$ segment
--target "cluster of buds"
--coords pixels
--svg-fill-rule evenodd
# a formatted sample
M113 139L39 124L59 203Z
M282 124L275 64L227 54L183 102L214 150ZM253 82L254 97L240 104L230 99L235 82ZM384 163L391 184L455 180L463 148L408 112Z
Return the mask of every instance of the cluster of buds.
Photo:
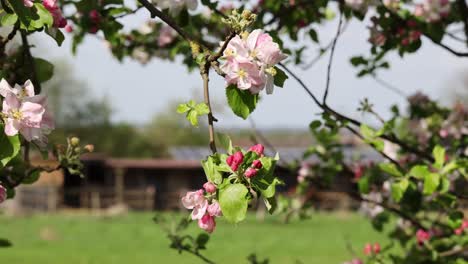
M239 175L243 175L248 178L251 178L257 175L259 169L261 169L263 165L262 165L261 161L257 159L252 162L249 167L244 170L245 171L240 171L241 166L244 161L244 156L242 152L238 151L233 154L227 157L226 162L229 166L233 172L237 173ZM252 146L249 150L249 151L254 152L259 156L263 156L264 150L264 146L260 144L259 144Z
M222 212L219 203L214 199L217 189L216 185L211 182L207 182L203 185L203 189L191 192L187 192L185 196L181 200L184 207L192 211L191 216L192 220L198 220L198 226L202 229L211 234L215 230L216 224L215 217L218 217L222 215Z
M93 34L97 33L100 27L101 19L101 15L98 10L94 9L88 13L88 15L89 21L91 25L88 31L89 33Z
M454 230L454 233L457 235L461 235L466 231L468 230L468 220L463 220L462 224L458 228Z
M67 146L58 145L55 150L55 154L57 157L61 167L67 169L70 174L78 175L83 176L82 171L83 165L80 159L81 155L86 153L90 153L94 151L94 145L89 144L84 146L80 146L80 139L77 137L68 137L67 140Z
M60 8L57 4L57 0L43 0L42 2L44 6L51 14L53 18L53 26L57 28L63 28L67 25L67 21L64 17ZM34 5L34 1L32 0L23 0L23 2L24 6L30 8Z
M408 29L402 27L398 28L396 33L396 37L400 39L400 44L403 46L407 46L416 41L420 40L421 35L421 31L415 29L417 25L415 21L413 20L409 20L408 22L407 20L407 25Z
M426 242L430 240L432 236L431 233L422 229L418 229L416 233L416 238L417 242L419 245L423 245Z
M372 255L376 255L380 253L381 249L381 247L379 243L377 242L372 245L373 244L368 243L365 245L363 250L364 254L368 256Z
M256 18L256 14L253 14L251 11L247 10L243 10L240 14L235 8L228 17L222 19L222 22L228 25L234 32L239 33L243 31L254 22L255 22Z

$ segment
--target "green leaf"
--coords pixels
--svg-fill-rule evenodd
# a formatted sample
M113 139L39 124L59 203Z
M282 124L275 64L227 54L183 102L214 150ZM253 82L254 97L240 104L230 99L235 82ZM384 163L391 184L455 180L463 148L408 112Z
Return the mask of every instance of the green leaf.
M1 131L0 134L0 161L2 166L6 166L19 152L21 147L19 136L19 135L12 136L8 136L4 134L4 126L2 123L0 126Z
M58 46L61 46L65 38L65 37L61 31L55 28L47 28L46 33L47 34L53 38L56 42ZM74 35L73 39L72 52L75 53L76 53L77 44L82 42L84 35Z
M53 75L54 71L54 65L49 62L48 61L41 58L35 58L34 60L37 77L39 82L42 83L51 79Z
M216 165L213 157L209 156L206 160L202 161L202 166L203 168L208 181L212 182L218 185L222 183L222 176L220 172L216 169Z
M360 193L363 194L368 194L370 190L369 177L365 176L360 178L357 184L358 184L358 188Z
M400 181L393 184L391 190L393 199L397 202L399 202L403 197L409 185L409 180L406 178L405 178Z
M237 223L245 219L247 211L248 204L248 200L246 196L248 193L248 189L242 184L232 184L220 190L219 197L219 203L224 216L228 221L233 223Z
M433 150L433 154L435 161L434 165L437 169L441 169L442 168L445 161L445 150L444 148L440 146L436 146Z
M225 149L228 154L232 154L233 152L233 148L231 139L227 134L221 133L216 133L217 141L220 145L221 147Z
M39 3L35 3L34 6L35 7L37 11L38 19L33 23L31 24L33 25L37 28L41 28L45 26L50 27L54 26L53 25L53 17L49 11L43 5Z
M412 167L408 174L410 174L408 175L414 177L417 179L424 179L427 175L431 173L428 168L427 166L423 165L417 165Z
M5 13L0 19L0 25L3 26L10 26L14 25L17 21L18 20L18 16L15 14L11 14Z
M229 105L235 114L241 118L246 119L255 109L258 99L258 94L252 94L247 90L241 90L234 86L231 85L226 88L227 100Z
M271 198L263 198L264 203L267 209L270 214L273 214L277 207L277 203L275 198L273 197Z
M188 105L184 103L185 104L179 104L177 108L177 113L181 113L179 114L185 113L191 110L191 109Z
M403 177L403 175L396 166L395 164L391 163L380 163L379 166L381 170L393 176L399 177Z
M198 126L198 116L196 111L192 110L188 112L186 117L188 121L193 125L191 126Z
M440 183L440 175L436 173L429 173L424 179L424 186L423 193L427 195L430 195L434 193L434 192L438 187Z
M275 86L282 87L284 86L285 81L289 78L284 71L280 69L277 67L275 67L276 73L276 75L274 77L274 82Z
M194 109L195 109L195 112L196 110L199 116L208 114L209 113L209 109L208 105L204 103L199 103L201 104L196 105Z

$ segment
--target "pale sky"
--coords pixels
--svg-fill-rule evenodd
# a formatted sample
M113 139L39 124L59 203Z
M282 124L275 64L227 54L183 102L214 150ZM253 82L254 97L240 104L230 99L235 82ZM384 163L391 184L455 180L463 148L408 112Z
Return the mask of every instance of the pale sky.
M145 66L127 59L122 64L114 59L103 43L94 37L87 37L74 58L71 54L70 39L66 39L62 47L57 47L52 40L46 36L37 36L42 45L47 47L47 54L41 56L50 59L66 59L74 68L77 77L85 80L94 94L100 96L107 96L115 109L114 120L140 124L147 122L157 112L165 109L168 102L176 100L182 102L190 100L195 90L201 95L202 80L197 72L189 74L183 65L155 59ZM395 103L404 104L404 100L399 96L382 87L370 78L357 79L355 70L348 61L351 56L362 54L368 54L369 46L367 42L369 32L362 23L354 19L339 39L336 50L329 96L329 103L341 112L359 118L363 118L356 110L360 100L367 96L376 106L376 110L385 116L388 112L389 106ZM450 87L460 79L462 74L468 72L468 59L458 58L425 40L421 49L415 54L407 55L402 59L394 53L390 56L391 70L381 71L379 76L409 94L419 90L429 94L433 98L446 98ZM252 117L260 128L280 127L285 128L306 128L309 122L314 119L319 110L298 84L290 78L283 89L276 89L273 95L263 96ZM326 67L329 55L327 54L311 69L304 71L296 67L291 67L320 98L324 89L326 77ZM224 80L213 73L211 84L212 100L221 105L226 105ZM224 114L214 113L220 121L217 125L227 128L249 126L248 122L237 117L228 110ZM335 35L337 23L336 19L319 28L319 37L325 45ZM150 17L144 9L134 16L125 20L127 28L136 27ZM309 52L311 58L317 48L316 44ZM464 46L458 45L458 49L463 50Z

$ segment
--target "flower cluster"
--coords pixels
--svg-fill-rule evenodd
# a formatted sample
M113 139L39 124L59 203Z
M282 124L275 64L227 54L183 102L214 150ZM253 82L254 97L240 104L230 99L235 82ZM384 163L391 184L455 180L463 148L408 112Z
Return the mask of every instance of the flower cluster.
M216 193L216 185L210 182L208 182L203 185L204 189L205 190L201 189L197 191L189 192L181 199L184 207L193 211L191 215L192 220L198 220L199 227L209 233L213 232L216 226L215 217L218 217L222 215L221 209L219 203L211 197Z
M253 94L257 94L266 87L267 94L273 93L274 81L274 77L276 73L275 65L285 59L287 56L281 52L279 45L273 41L272 37L268 34L259 29L250 32L250 34L246 33L241 36L237 35L230 41L224 52L224 57L226 60L221 67L222 71L226 74L225 79L228 84L232 84L243 90L248 90Z
M0 203L2 203L6 200L7 196L7 191L1 184L0 187Z
M153 0L153 1L156 5L162 9L167 9L174 15L178 14L182 9L186 8L190 10L194 10L197 8L198 4L198 0Z
M448 16L451 8L450 9L450 4L449 0L425 0L424 3L417 5L414 11L415 16L423 18L425 21L430 23L437 22L444 18Z
M457 229L456 228L454 232L456 235L460 235L462 234L466 231L468 230L468 220L463 220L462 224Z
M230 167L233 172L239 172L239 169L240 165L244 162L244 156L242 152L238 151L233 154L227 157L226 162ZM257 175L259 169L261 169L263 165L259 159L252 161L251 165L243 172L244 176L248 178L251 178ZM258 156L263 156L264 149L264 145L258 144L253 146L248 150L257 153Z
M43 0L43 4L46 9L50 12L53 17L54 23L53 21L53 26L59 28L63 28L67 25L67 21L64 17L60 8L57 4L57 0Z
M9 136L13 136L19 133L28 141L36 141L39 143L43 144L47 143L47 138L44 136L48 134L54 129L54 122L50 113L47 109L47 98L43 95L35 95L34 88L32 82L28 80L21 86L17 84L12 88L5 79L0 82L0 95L4 97L3 103L2 114L5 126L4 127L5 134Z
M381 249L381 247L379 243L377 242L372 245L373 244L368 243L365 245L363 250L364 254L369 256L370 255L376 255L380 253Z
M98 10L92 9L88 14L89 20L91 24L91 25L88 31L89 33L94 34L98 32L100 27L101 19L101 15Z

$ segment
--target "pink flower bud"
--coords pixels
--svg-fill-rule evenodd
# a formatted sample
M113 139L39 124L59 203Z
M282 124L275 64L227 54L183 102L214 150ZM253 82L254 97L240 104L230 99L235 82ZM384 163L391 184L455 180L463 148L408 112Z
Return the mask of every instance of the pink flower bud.
M93 23L98 24L99 24L100 20L101 16L100 18L100 13L96 10L94 9L89 12L89 17Z
M463 220L461 227L461 228L466 229L468 229L468 220Z
M92 34L96 34L98 32L99 28L100 27L94 26L93 26L89 28L88 32Z
M431 237L430 233L429 233L422 229L419 229L416 233L416 237L418 244L422 245L424 242L428 241Z
M261 169L263 165L260 160L254 160L252 163L252 167L257 169Z
M461 235L464 231L464 229L460 227L460 228L455 229L454 232L456 235Z
M216 189L216 185L215 185L211 182L206 182L203 186L203 187L207 193L215 193L217 188Z
M449 134L447 130L445 129L441 129L439 132L439 136L443 138L446 138Z
M372 253L372 245L369 243L367 243L364 247L363 253L366 255L371 255Z
M29 0L23 0L23 2L24 6L29 8L33 6L34 2L33 4L33 1Z
M222 215L222 212L219 203L217 201L213 201L212 204L209 205L207 209L207 211L209 215L214 217L218 217Z
M233 171L237 171L239 167L242 163L244 158L243 153L240 151L239 151L228 157L226 161L229 166L230 166Z
M212 233L214 230L216 226L216 223L214 218L208 214L205 214L203 217L198 220L198 226L202 229L209 233Z
M351 264L363 264L362 260L358 259L353 259L351 262Z
M404 46L408 46L410 42L409 38L405 38L401 40L401 45Z
M0 187L0 203L2 203L6 200L7 196L7 191L1 184Z
M69 33L73 32L73 27L71 25L67 25L65 28L65 30L68 34Z
M375 243L373 246L373 250L374 254L379 254L381 250L381 247L379 243Z
M245 176L248 178L252 178L252 177L256 176L256 175L258 171L256 169L252 168L248 168L245 172Z
M264 150L264 146L261 144L257 144L253 146L248 150L254 152L261 156L263 155Z

